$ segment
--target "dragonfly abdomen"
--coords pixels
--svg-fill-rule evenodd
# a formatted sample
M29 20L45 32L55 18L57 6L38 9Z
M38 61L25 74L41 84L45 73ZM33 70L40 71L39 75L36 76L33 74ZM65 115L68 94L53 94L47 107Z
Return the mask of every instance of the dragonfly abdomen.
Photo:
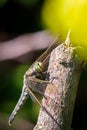
M16 106L15 107L11 115L10 114L9 122L8 120L9 125L11 125L15 117L20 109L21 108L28 97L29 96L28 91L23 91Z

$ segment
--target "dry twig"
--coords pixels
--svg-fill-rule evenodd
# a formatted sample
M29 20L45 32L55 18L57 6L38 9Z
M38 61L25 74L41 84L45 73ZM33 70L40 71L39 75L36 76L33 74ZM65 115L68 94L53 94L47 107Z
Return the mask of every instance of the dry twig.
M73 47L70 47L63 44L60 45L52 51L49 63L48 71L47 76L47 81L48 79L51 84L48 84L45 91L45 97L47 98L43 98L42 102L42 106L40 110L38 120L34 130L69 130L71 129L71 125L73 112L74 105L77 92L78 85L81 72L81 67L82 61L79 61L76 54L75 55Z

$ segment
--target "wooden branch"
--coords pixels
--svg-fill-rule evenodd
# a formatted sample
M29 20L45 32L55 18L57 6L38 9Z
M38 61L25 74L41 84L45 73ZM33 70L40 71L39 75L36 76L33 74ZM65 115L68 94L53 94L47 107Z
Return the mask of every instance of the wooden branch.
M71 124L72 120L73 110L75 102L79 80L81 72L82 67L81 69L82 62L78 59L76 54L74 52L74 48L65 46L66 45L62 44L60 45L52 51L49 63L48 71L47 76L47 81L48 79L51 84L48 84L45 91L45 96L42 101L42 106L40 110L38 120L34 130L70 130L71 128Z

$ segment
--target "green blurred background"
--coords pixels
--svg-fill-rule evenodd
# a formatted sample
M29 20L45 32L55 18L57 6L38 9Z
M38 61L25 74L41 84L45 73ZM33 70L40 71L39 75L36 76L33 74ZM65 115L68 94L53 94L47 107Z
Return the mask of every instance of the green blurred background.
M32 63L32 61L29 61L22 63L15 60L10 60L6 61L0 62L0 130L23 130L27 129L32 130L37 119L38 114L39 110L39 106L38 106L32 102L30 98L27 101L17 116L14 122L10 128L8 125L8 119L18 100L20 96L22 88L23 82L23 76L25 72L29 67ZM41 30L42 30L41 22L40 18L40 14L43 1L37 0L0 0L0 32L4 32L10 36L11 38L11 39L21 35L24 34L34 32ZM39 95L36 96L39 97Z
M23 63L19 62L15 60L10 60L6 61L0 62L0 130L32 130L33 127L36 122L38 115L39 110L39 106L38 106L32 102L30 98L27 101L17 116L12 126L10 128L8 125L8 119L18 100L20 96L22 88L23 80L23 76L25 72L29 67L32 63L32 61L30 61ZM9 34L11 38L14 38L22 34L34 32L41 30L43 30L43 26L41 22L41 18L40 16L42 7L44 0L0 0L0 32L5 32ZM72 125L74 129L75 130L81 130L85 129L86 125L87 107L87 69L85 69L82 74L81 77L79 85L78 93L77 97L74 111L74 115ZM36 96L39 98L39 95Z

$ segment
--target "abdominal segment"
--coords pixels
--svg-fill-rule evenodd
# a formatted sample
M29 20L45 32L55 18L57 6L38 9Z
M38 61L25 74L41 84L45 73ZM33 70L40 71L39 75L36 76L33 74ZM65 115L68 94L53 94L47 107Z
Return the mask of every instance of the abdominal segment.
M14 109L11 115L10 116L10 117L8 122L10 126L11 125L15 117L20 109L23 105L27 98L28 98L29 94L27 91L26 91L22 92L22 93L17 104Z

